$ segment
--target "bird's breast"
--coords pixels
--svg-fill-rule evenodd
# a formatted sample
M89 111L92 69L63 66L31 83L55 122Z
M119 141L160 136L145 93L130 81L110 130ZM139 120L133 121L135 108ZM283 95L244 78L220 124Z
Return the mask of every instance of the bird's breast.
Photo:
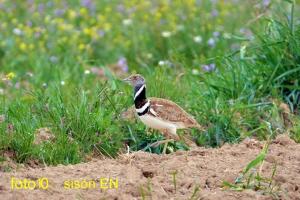
M165 121L157 117L151 116L153 115L146 114L145 115L139 116L139 117L144 124L149 127L155 129L161 130L166 129L170 129L175 128L177 127L173 124L167 121Z

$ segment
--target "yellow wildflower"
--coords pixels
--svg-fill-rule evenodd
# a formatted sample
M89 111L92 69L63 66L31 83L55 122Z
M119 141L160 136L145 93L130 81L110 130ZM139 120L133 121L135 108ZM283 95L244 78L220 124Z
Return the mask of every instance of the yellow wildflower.
M79 48L78 46L79 50L84 50L86 48L85 44L84 45L83 43L79 44Z
M16 74L13 72L9 72L11 73L6 74L6 76L5 76L7 80L10 80L14 78L15 76L16 78Z
M19 21L15 18L12 19L12 24L15 24L15 26L18 22Z
M111 7L107 7L106 6L105 11L107 14L110 13L111 13L112 9Z
M76 18L76 12L73 10L69 10L68 12L68 16L71 20L72 19Z
M47 24L51 21L51 17L52 16L48 15L44 18L44 22Z
M19 46L20 50L25 51L27 50L27 46L23 41Z
M104 24L104 29L105 31L109 31L111 28L111 24L107 22L105 23Z
M85 8L80 8L80 11L79 11L81 15L82 16L86 16L88 13L87 9Z
M24 27L24 25L20 23L16 26L20 29L23 29Z
M92 33L92 29L88 28L84 28L83 33L87 35L91 35Z
M97 21L101 22L105 21L106 17L103 15L99 14L98 16L97 14Z

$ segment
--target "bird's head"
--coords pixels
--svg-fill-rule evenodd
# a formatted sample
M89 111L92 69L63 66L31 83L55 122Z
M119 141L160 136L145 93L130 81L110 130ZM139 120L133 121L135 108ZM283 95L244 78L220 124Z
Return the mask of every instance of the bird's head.
M144 77L139 74L135 74L130 76L127 78L122 80L130 84L134 87L138 85L142 85L145 84L145 80Z

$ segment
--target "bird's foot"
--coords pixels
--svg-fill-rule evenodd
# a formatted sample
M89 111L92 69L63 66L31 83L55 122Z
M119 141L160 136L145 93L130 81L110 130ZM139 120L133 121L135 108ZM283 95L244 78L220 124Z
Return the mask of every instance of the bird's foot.
M166 152L167 146L169 142L173 142L175 140L171 139L165 139L167 140L158 141L154 143L153 142L150 146L149 144L149 147L156 147L162 144L164 144L163 151L163 152L161 153L166 154Z
M173 142L175 140L171 139L168 139L164 140L158 141L154 143L153 142L150 146L149 144L149 147L156 147L162 144L165 144L169 142Z

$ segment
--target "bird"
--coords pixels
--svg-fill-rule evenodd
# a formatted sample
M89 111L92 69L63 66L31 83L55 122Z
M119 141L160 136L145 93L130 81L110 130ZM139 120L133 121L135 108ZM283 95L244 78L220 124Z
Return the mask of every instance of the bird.
M168 142L173 141L177 141L181 139L177 134L177 130L179 129L196 128L203 131L203 127L189 114L182 108L174 102L166 99L158 98L154 97L148 98L146 96L146 83L145 79L142 75L138 74L134 74L122 80L131 85L134 89L133 96L135 111L139 119L148 127L159 131L168 139L154 143L152 146L166 143L165 144L163 153L165 153Z

